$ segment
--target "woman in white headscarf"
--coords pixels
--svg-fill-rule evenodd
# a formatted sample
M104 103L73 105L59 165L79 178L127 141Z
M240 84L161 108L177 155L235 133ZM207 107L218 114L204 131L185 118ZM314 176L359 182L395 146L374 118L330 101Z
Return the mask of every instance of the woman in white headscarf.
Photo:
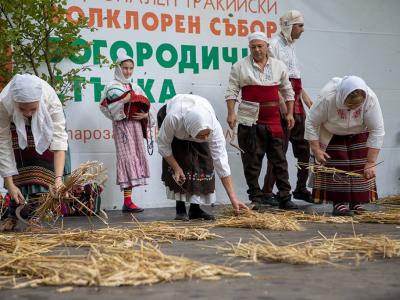
M63 175L70 171L65 170L65 153L68 149L67 136L65 128L65 119L61 103L54 89L46 82L34 75L26 74L16 74L0 94L0 174L4 179L5 186L14 204L20 205L25 203L25 200L34 194L48 191L49 186L54 184L57 188L62 185ZM16 226L15 207L10 212L10 216L2 226L1 230L11 230Z
M162 173L162 179L166 187L167 198L176 201L176 220L198 219L213 220L214 216L202 210L199 204L210 204L215 202L215 180L214 169L218 174L227 193L233 207L237 212L242 208L248 209L237 197L233 187L225 144L225 138L220 124L216 118L214 110L208 100L199 96L186 94L178 94L159 110L157 118L159 128L158 149L163 158ZM189 214L187 214L185 202L190 203Z
M377 158L382 145L385 132L381 109L376 95L359 76L347 76L343 78L334 78L326 84L320 92L318 99L311 108L306 120L306 127L305 138L309 141L311 149L316 161L324 164L328 167L334 167L338 169L361 173L363 177L350 177L340 178L336 175L320 173L315 174L313 181L313 197L316 202L325 201L332 201L334 206L333 215L351 215L365 210L361 204L376 200L377 196L375 179ZM345 204L349 202L349 207Z
M113 121L113 132L116 149L117 163L116 167L117 173L117 182L124 194L122 211L136 213L144 210L137 206L132 200L132 189L137 186L146 185L150 175L148 162L143 139L147 137L147 128L150 104L143 91L138 85L133 82L134 60L128 56L120 56L115 67L114 80L107 85L104 90L100 107L105 116Z

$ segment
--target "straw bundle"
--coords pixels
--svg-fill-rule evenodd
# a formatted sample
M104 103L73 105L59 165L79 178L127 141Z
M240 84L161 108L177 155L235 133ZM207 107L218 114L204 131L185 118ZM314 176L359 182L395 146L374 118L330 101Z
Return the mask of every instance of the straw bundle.
M160 222L141 223L137 222L138 226L134 228L107 228L96 230L81 230L63 231L58 233L54 232L47 233L29 234L0 235L0 253L11 253L15 252L22 253L31 253L33 249L48 249L60 246L71 247L91 247L94 245L106 245L117 248L128 248L141 241L156 243L165 242L171 243L170 239L179 240L206 240L220 237L219 235L212 233L207 228L177 226L173 226Z
M296 220L300 222L327 223L343 224L350 223L368 223L391 224L400 224L400 210L394 209L381 212L364 212L359 214L352 217L339 217L323 215L313 214L308 214L303 212L299 212L277 211L273 213L284 216L289 217Z
M333 238L329 239L325 238L312 239L304 242L285 246L280 246L273 243L264 236L263 239L258 239L258 243L254 242L244 243L239 242L237 245L231 244L227 247L217 247L221 251L226 252L231 256L235 256L244 257L252 261L283 262L293 264L311 264L330 263L334 264L345 261L352 261L356 263L380 257L383 258L400 257L400 241L391 239L383 235L378 236L357 236L345 238Z
M250 210L241 212L238 216L234 215L233 210L227 210L222 218L218 218L216 222L211 226L218 227L226 227L245 228L262 229L266 229L280 231L298 231L302 230L302 228L295 219L284 215L273 214L268 212L260 213Z
M106 180L105 170L102 164L96 161L91 161L81 165L71 173L71 174L65 181L64 185L60 188L56 190L50 188L50 192L42 194L39 199L32 199L40 202L35 212L35 216L40 219L54 222L60 215L63 200L72 203L78 203L88 211L91 215L95 215L107 225L106 219L98 215L73 195L73 189L77 186L84 186L88 184L95 184L102 185Z
M327 167L321 164L304 163L300 162L295 166L300 169L303 168L307 169L310 173L314 174L313 184L314 188L319 188L321 183L325 180L326 176L332 177L332 181L341 182L345 184L354 184L351 179L355 177L358 178L363 178L363 169L352 171L354 172L339 169L332 167ZM371 192L376 190L376 186L375 177L364 181L368 184L368 188ZM374 166L378 165L384 161L374 164Z
M392 195L390 196L384 197L377 200L376 204L388 206L400 206L400 195Z
M348 223L352 223L352 222L356 223L358 222L354 220L350 217L326 216L328 215L322 214L322 215L314 213L313 214L309 214L301 211L284 211L278 210L274 212L274 214L278 214L286 216L294 219L300 222L326 223L344 224Z
M249 276L249 273L241 273L232 268L210 264L206 264L181 257L164 255L157 247L143 243L132 249L104 247L97 245L91 247L90 252L86 255L69 255L45 256L34 254L19 255L7 254L0 259L0 276L8 280L8 287L13 281L18 283L13 286L18 289L27 286L48 285L104 286L140 285L188 279L195 279L216 280L223 276Z
M394 209L382 212L365 212L361 214L354 217L355 220L361 223L369 223L390 224L400 224L400 210Z
M297 167L299 168L303 168L301 167L308 169L311 173L315 174L320 173L332 174L333 176L337 175L341 175L357 177L363 177L363 175L359 173L346 171L342 170L332 167L327 167L323 165L319 164L314 164L308 163L298 162Z

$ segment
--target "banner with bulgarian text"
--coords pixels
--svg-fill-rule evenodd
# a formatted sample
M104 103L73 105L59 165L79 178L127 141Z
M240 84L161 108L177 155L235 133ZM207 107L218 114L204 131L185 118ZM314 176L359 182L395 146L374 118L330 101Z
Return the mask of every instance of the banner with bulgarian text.
M249 54L247 36L251 31L264 31L270 39L279 33L279 17L289 10L294 9L301 11L305 19L305 31L295 45L304 87L312 99L316 100L318 92L328 80L335 76L356 75L362 77L378 96L384 114L386 135L383 149L380 154L377 179L380 196L400 193L399 176L400 157L399 132L400 125L398 116L400 93L398 82L400 75L400 28L397 24L400 0L354 0L350 1L336 0L325 1L317 0L68 0L67 5L68 17L72 22L80 16L87 17L91 26L95 31L84 31L76 43L90 42L91 47L78 55L60 62L66 67L91 66L91 70L81 74L74 82L73 99L65 108L73 168L88 160L99 160L107 166L109 178L104 192L103 205L106 209L121 207L122 195L115 181L116 161L111 122L103 116L98 107L104 85L113 79L113 72L108 66L100 65L100 55L105 56L110 62L115 60L119 54L129 54L135 61L134 79L142 87L156 111L177 93L191 93L203 96L211 102L224 129L227 129L224 93L232 64ZM171 201L166 201L164 187L161 181L161 160L156 143L154 154L149 157L151 177L147 186L135 188L133 195L134 201L144 207L154 207L174 205ZM246 186L239 152L227 142L227 149L236 191L243 200L247 200ZM292 151L289 146L288 157L290 181L294 189L296 182L296 167ZM217 179L217 202L228 202L220 183ZM259 180L262 187L265 167ZM158 135L154 127L151 133L153 137Z

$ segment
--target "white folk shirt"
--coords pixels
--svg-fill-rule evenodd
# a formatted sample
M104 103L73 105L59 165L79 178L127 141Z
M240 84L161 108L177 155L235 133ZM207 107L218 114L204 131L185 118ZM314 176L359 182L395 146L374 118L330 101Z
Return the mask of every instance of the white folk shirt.
M364 132L369 132L369 136L366 145L367 147L379 149L382 147L384 135L385 135L383 118L380 106L376 95L368 86L367 97L363 104L358 108L353 110L338 108L336 102L336 96L338 84L341 80L338 78L333 78L320 92L317 100L312 106L306 119L305 140L319 140L323 149L328 145L332 135L343 135L358 134ZM323 134L328 136L323 137L320 133L321 124L325 130Z
M262 71L250 55L234 64L231 70L229 81L225 94L225 100L237 100L242 87L250 85L270 86L279 85L279 91L286 102L289 101L294 101L294 93L288 75L287 68L284 63L270 56L264 69Z
M289 78L294 78L298 79L301 78L300 68L299 67L294 43L289 44L280 33L270 41L269 48L269 52L271 56L284 62L288 69Z
M201 97L193 95L177 95L167 103L167 114L160 129L158 139L158 150L162 157L172 156L172 149L171 145L174 137L183 140L195 141L198 142L195 138L191 137L184 127L183 118L189 107L185 100L188 96L193 101L189 101L191 108L194 100L194 105L205 106L213 115L215 125L207 141L208 143L215 170L219 177L222 178L231 175L226 148L226 143L222 128L220 124L216 118L215 113L210 103L205 99Z
M49 149L53 151L60 150L66 151L68 148L68 136L65 127L65 119L61 102L54 90L50 85L43 81L42 92L44 96L44 103L48 110L53 123L53 138ZM12 144L10 126L12 120L12 116L10 116L2 103L0 98L0 176L5 177L16 175L18 174Z

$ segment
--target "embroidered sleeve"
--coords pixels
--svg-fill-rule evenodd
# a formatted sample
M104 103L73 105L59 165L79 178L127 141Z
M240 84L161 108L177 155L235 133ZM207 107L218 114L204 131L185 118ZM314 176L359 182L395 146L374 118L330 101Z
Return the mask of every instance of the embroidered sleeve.
M12 176L18 174L16 166L15 158L12 146L12 142L10 129L10 125L11 119L8 114L2 103L0 101L0 176L5 177Z
M66 130L66 123L65 116L63 110L62 105L54 89L51 89L51 91L48 91L47 99L46 103L47 103L50 116L53 122L53 139L50 145L50 150L54 151L57 150L61 150L66 151L68 148L68 136Z
M240 64L241 63L237 62L232 67L227 88L225 92L225 98L226 100L233 99L238 102L238 97L240 90Z

